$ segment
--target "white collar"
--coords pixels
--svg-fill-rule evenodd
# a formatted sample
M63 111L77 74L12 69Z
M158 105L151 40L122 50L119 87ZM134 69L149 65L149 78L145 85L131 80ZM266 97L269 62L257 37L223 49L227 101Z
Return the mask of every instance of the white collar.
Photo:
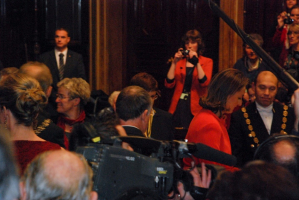
M268 107L264 107L259 104L255 101L257 110L260 112L272 113L273 111L273 101Z

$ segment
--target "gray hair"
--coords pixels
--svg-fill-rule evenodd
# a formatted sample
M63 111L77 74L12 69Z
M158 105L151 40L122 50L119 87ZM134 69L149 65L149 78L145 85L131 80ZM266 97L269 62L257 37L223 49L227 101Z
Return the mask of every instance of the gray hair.
M56 176L51 175L50 169L46 170L46 161L47 157L52 151L48 151L41 154L34 159L27 167L25 171L24 175L22 179L25 184L27 197L26 195L27 200L35 199L52 200L60 199L77 200L88 200L92 189L92 178L93 174L90 167L83 156L79 154L72 152L66 152L74 155L78 157L82 161L84 168L84 173L82 174L74 173L70 172L70 175L74 175L71 177L61 177L58 181ZM79 181L78 178L73 178L79 175ZM57 151L63 151L62 149ZM67 182L67 184L64 183Z
M8 136L8 132L5 130L3 126L0 126L0 161L1 159L0 166L0 200L5 200L18 199L20 194L19 191L19 181L16 164L13 154L13 147L10 140Z
M56 84L59 87L64 87L69 90L69 96L72 98L70 99L79 98L81 99L80 103L82 106L86 104L89 100L90 96L91 93L89 84L83 79L81 78L65 78Z

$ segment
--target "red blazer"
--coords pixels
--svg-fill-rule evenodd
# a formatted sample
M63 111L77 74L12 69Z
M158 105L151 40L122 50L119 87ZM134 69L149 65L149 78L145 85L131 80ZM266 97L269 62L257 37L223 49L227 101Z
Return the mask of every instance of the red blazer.
M283 28L279 29L276 29L276 31L272 39L273 44L272 45L277 48L281 48L281 52L279 58L279 63L282 68L283 66L288 54L289 44L286 47L286 43L288 43L287 39L288 25L284 25Z
M225 123L225 119L221 119L211 111L206 109L202 109L193 119L190 124L186 138L188 142L195 143L201 143L223 152L232 155L230 139L227 131ZM233 170L233 167L228 166L214 162L201 159L194 157L197 165L202 162L209 164L215 164L223 166L227 169ZM191 163L192 159L190 158L185 158L184 161L185 168L191 167L190 161Z
M207 87L210 82L212 76L213 66L213 60L209 58L201 56L199 58L199 63L201 64L202 68L205 73L207 80L203 83L199 83L197 69L194 69L193 74L190 98L191 100L190 106L191 112L194 116L201 110L201 106L199 105L199 101L200 97L206 95L207 91ZM175 112L178 102L183 91L186 75L186 59L181 59L176 65L175 74L175 78L174 82L170 83L168 83L165 79L165 87L169 88L173 88L175 85L175 90L172 98L170 107L168 111L172 114Z

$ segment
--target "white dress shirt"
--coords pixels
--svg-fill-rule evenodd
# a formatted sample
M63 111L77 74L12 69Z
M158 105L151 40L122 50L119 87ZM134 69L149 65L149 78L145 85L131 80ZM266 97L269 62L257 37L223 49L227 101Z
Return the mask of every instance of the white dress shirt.
M271 129L273 118L273 103L267 107L263 107L260 105L255 101L257 109L262 119L267 130L269 135L270 135Z
M55 50L55 55L58 68L59 69L60 68L59 63L60 57L59 56L61 53L64 54L63 61L64 59L64 65L66 63L67 53L68 49L67 49L62 52L61 52L56 49Z

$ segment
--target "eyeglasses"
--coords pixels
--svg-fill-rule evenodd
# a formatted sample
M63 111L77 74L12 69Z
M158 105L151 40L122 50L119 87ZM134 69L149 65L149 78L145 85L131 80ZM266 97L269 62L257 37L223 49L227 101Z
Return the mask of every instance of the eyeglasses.
M61 94L56 94L56 98L63 99L69 98L71 97L66 97Z

